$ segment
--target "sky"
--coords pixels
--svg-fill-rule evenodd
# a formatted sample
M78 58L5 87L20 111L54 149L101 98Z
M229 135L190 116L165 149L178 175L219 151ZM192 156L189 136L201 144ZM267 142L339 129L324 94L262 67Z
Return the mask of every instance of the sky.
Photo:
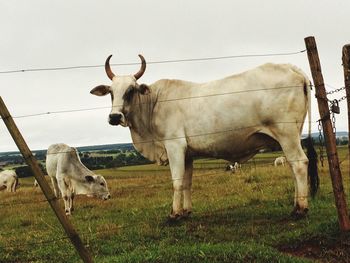
M63 67L85 65L102 65L108 55L113 54L112 63L130 63L139 62L138 54L143 54L147 61L155 61L242 55L247 54L271 54L301 51L305 49L304 37L314 36L317 43L325 83L328 91L344 86L341 52L343 45L350 43L350 15L350 0L331 1L289 0L284 1L270 0L246 0L242 1L222 0L183 0L173 1L157 0L137 1L87 0L61 1L31 0L0 0L0 72L26 69ZM0 73L0 94L13 117L50 112L101 107L108 107L103 109L43 115L14 119L30 149L46 149L50 144L62 142L74 146L122 143L131 142L129 128L108 125L107 118L111 107L110 97L95 97L88 92L99 84L110 84L102 66L96 68L30 72ZM241 72L267 62L296 64L311 78L306 52L288 56L276 56L159 64L149 64L145 73L138 83L150 84L161 78L182 79L197 82L205 82ZM18 150L2 121L0 127L0 152ZM347 131L346 101L341 101L341 114L337 116L337 131ZM113 66L114 73L123 75L137 73L139 65ZM317 131L318 110L316 99L312 96L312 131ZM329 98L339 98L345 95L344 90Z

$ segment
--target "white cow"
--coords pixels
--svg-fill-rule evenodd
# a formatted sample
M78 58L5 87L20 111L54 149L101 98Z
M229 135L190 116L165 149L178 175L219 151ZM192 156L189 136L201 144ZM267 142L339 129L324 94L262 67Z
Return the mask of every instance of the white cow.
M48 148L46 160L46 166L47 172L51 179L56 198L62 196L64 201L66 214L70 215L73 210L73 200L75 195L86 195L92 197L98 197L104 200L110 199L110 195L106 181L102 175L96 175L81 163L78 153L76 149L65 144L53 144Z
M39 185L36 179L35 178L33 185L34 187L38 187Z
M170 164L174 191L171 218L174 219L191 214L192 208L191 193L192 181L193 157L198 156L214 157L242 163L248 160L262 149L280 145L293 171L295 181L294 216L304 216L308 209L308 160L301 146L301 131L307 112L310 120L310 81L300 69L290 64L266 64L240 74L204 83L196 83L179 80L162 79L150 85L138 84L137 80L142 76L146 68L146 60L139 54L142 63L141 68L135 75L117 76L112 72L109 63L111 56L106 59L105 70L112 83L111 85L99 85L89 92L100 97L111 93L112 109L109 115L109 124L129 127L135 148L145 157L162 165ZM317 192L318 180L317 170L309 174L313 193ZM316 162L313 157L309 161Z
M7 170L0 172L0 190L8 189L6 190L9 192L16 192L16 189L18 185L18 177L15 171L11 170Z
M283 166L285 166L286 160L287 159L283 156L279 156L281 157L277 157L274 162L274 166L276 167L280 164Z
M231 164L227 165L226 170L231 172L231 174L233 174L237 172L241 169L241 164L240 164L237 162L233 163L235 164Z

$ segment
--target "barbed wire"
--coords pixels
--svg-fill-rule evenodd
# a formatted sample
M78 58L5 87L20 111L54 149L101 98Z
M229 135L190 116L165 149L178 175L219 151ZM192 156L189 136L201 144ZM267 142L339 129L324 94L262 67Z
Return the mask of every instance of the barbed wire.
M147 62L148 65L153 64L162 64L173 63L192 62L202 61L221 60L225 59L246 58L257 57L280 56L286 56L300 54L306 51L306 49L298 51L290 52L276 53L254 54L243 54L239 55L219 56L213 57L193 58L177 59L171 60L167 60L151 61ZM23 73L26 72L53 71L69 70L78 69L85 69L105 67L104 63L98 65L85 65L71 66L59 67L37 68L28 69L12 70L8 70L0 71L0 74ZM110 66L126 66L139 65L141 62L133 62L131 63L114 63Z
M263 167L274 167L273 161L276 157L270 157L272 158L254 158L243 164L245 167L249 166L249 169L257 169ZM171 186L171 181L183 180L183 178L175 178L175 179L163 181L162 182L142 184L130 186L123 187L117 188L122 191L127 190L133 190L141 188L158 186L163 185L167 185ZM0 203L0 207L3 206L9 206L24 205L33 203L46 202L51 200L46 199L42 199L40 200L35 200L20 202L14 202ZM212 176L219 175L223 175L228 173L228 171L224 171L220 170L221 171L217 171L208 173L193 175L193 179ZM220 163L214 163L217 165L219 164L219 166L199 168L194 168L194 170L199 170L203 169L207 170L209 169L213 170L226 168L228 161ZM143 179L150 179L145 177L137 177L117 178L113 177L107 179L118 180ZM207 163L196 163L193 165L201 165L210 166L213 164L209 162ZM305 161L305 159L299 159L295 160L286 161L289 163L296 162ZM338 163L341 164L349 157L349 153ZM63 200L63 197L56 197L52 200ZM170 170L158 170L160 173L165 171L170 173ZM259 163L259 160L263 160L266 163ZM134 170L128 170L128 172L132 172ZM266 162L267 159L270 162ZM240 169L242 172L243 168Z
M230 95L234 94L254 92L267 91L271 91L283 89L300 88L304 88L304 86L296 85L292 85L288 86L282 86L270 88L266 88L246 90L242 90L234 91L219 93L210 94L195 96L175 98L161 99L157 100L157 103L164 103L176 101L196 99L210 97ZM12 116L13 119L18 119L38 116L54 114L68 113L72 113L85 111L89 111L105 109L109 109L118 108L123 106L123 104L118 104L116 105L106 106L86 108L51 111L45 112L28 114L26 115ZM142 102L140 103L135 103L131 106L147 105L151 102Z
M247 129L250 129L263 126L261 125L263 124L259 124L255 125L252 125L244 127L231 128L226 130L220 130L211 132L207 132L195 134L191 134L182 136L170 137L166 138L154 139L135 141L133 141L133 144L136 145L154 143L175 140L205 136L215 135L232 132L239 131ZM299 122L297 121L280 121L272 123L276 125L285 124L289 124L291 125L308 123L308 121ZM49 153L46 153L46 155L52 155L69 153L73 153L76 151L73 149L71 149L67 151L61 151ZM316 121L314 122L310 122L312 123L316 123Z

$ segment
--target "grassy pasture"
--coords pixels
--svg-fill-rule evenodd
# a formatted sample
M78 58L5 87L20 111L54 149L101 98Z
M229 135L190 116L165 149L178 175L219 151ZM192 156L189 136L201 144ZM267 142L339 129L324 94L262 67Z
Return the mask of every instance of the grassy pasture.
M95 262L311 262L315 260L322 262L350 262L350 234L340 235L330 180L327 167L320 167L321 187L317 197L310 201L310 210L307 218L296 221L289 216L293 205L294 186L289 167L272 167L273 160L279 153L264 153L258 155L255 160L243 165L241 172L232 175L224 170L226 161L204 159L196 160L193 181L193 215L188 219L172 224L167 223L166 218L170 211L172 198L172 185L169 168L147 165L95 171L107 179L113 199L104 201L78 196L75 201L75 210L71 219L94 258ZM0 191L0 262L79 262L79 258L63 232L39 189L32 186L33 178L21 179L21 186L15 194ZM350 192L349 186L348 163L346 159L341 165L344 179L346 194ZM345 159L346 148L340 148L340 160Z

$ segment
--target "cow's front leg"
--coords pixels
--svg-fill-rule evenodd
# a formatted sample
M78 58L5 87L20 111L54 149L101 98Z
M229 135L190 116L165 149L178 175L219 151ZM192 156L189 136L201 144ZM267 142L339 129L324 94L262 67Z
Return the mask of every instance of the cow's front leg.
M65 210L66 215L71 215L71 209L70 205L71 203L71 194L69 189L65 183L63 179L59 180L57 180L58 186L62 196L64 202Z
M52 177L50 176L53 187L54 193L57 199L58 198L60 197L60 192L57 179L55 178L57 177Z
M173 192L174 190L173 199L172 210L170 216L171 219L177 219L183 215L183 211L181 203L182 193L184 189L185 162L185 158L186 146L185 141L181 139L182 140L174 140L166 142L166 148L168 156L171 173L173 184Z
M17 180L19 179L15 178L15 180L12 185L12 192L16 192L16 188L18 181Z
M69 207L71 212L75 211L74 210L73 201L75 196L72 190L71 193L70 198L70 202Z
M184 197L183 210L183 215L184 217L188 217L192 212L192 203L191 196L192 180L193 166L193 162L192 158L186 158L185 163L185 171L183 183L183 193Z

